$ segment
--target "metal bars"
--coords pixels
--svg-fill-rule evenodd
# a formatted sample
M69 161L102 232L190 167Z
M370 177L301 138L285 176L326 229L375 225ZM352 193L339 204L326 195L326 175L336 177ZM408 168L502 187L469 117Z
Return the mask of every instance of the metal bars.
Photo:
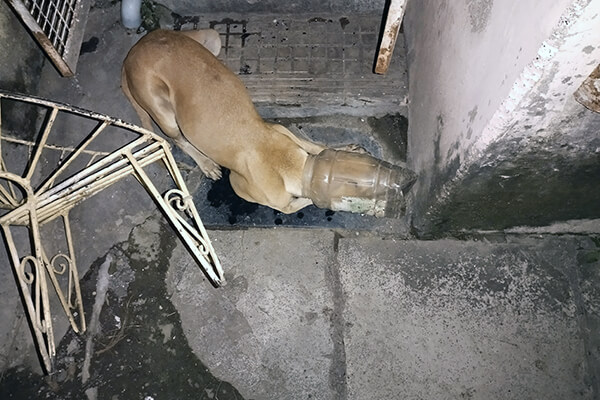
M0 209L6 210L0 216L0 222L10 259L31 325L32 333L46 371L52 372L55 352L48 288L49 279L74 330L82 334L86 328L75 251L68 212L78 204L123 178L132 175L138 180L157 204L191 254L214 286L220 286L224 281L222 268L166 141L149 131L113 118L42 99L0 92L0 111L4 101L24 102L37 105L48 110L49 114L40 130L37 142L8 137L2 132L0 120L0 157L3 142L30 146L28 163L22 175L8 170L4 158L0 159ZM77 117L95 120L97 124L78 145L62 147L51 143L57 119L63 112ZM44 242L40 227L60 216L62 220L67 251L50 256L44 249ZM110 126L135 134L135 139L111 152L92 151L88 148ZM40 162L47 151L62 151L60 155L70 153L36 189L31 179L40 170ZM175 187L161 194L143 168L157 161L164 163ZM65 173L83 153L93 158L85 167L69 175ZM28 231L28 243L17 242L13 230L24 226Z
M90 5L90 0L7 0L22 20L59 71L64 76L72 76L75 72Z
M42 29L58 52L62 55L66 46L67 39L69 31L75 11L75 0L65 1L67 0L26 0L24 2L30 13Z

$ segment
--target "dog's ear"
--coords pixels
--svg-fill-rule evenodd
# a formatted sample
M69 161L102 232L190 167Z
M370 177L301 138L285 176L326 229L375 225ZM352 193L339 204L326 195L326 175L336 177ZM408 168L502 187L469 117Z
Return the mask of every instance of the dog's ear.
M326 146L317 143L307 138L305 134L297 128L291 127L294 131L291 130L281 125L277 124L271 124L271 128L280 133L288 137L301 148L305 151L310 154L318 154L326 148Z

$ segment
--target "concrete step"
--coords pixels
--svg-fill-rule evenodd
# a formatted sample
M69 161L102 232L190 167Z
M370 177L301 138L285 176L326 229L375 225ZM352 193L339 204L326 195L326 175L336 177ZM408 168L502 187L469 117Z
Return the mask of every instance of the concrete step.
M338 257L345 304L343 316L348 398L497 399L593 399L592 384L599 360L588 355L597 340L588 329L589 321L582 318L591 304L581 300L582 296L589 300L590 292L579 287L577 257L578 240L548 238L495 244L446 240L432 242L346 239L340 241Z
M227 286L214 289L158 215L136 227L128 240L115 246L107 254L114 258L109 270L109 293L101 315L102 329L96 336L92 367L93 382L83 386L77 376L85 352L82 339L70 332L60 341L57 360L59 372L55 389L21 366L5 371L0 393L48 394L68 395L95 388L99 399L125 393L136 398L161 398L177 392L177 398L266 399L470 398L475 399L592 399L597 394L599 361L597 357L600 293L593 282L599 282L598 242L584 236L516 236L497 243L447 240L427 242L386 239L358 233L346 237L329 230L275 228L209 232L226 272ZM91 310L101 257L82 280L87 310ZM125 324L124 337L114 339L120 323Z

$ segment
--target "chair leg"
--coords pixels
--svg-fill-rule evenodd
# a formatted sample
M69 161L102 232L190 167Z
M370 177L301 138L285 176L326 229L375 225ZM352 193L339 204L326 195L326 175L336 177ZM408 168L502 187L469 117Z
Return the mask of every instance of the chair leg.
M166 156L163 160L167 165L170 173L179 188L170 190L163 197L149 178L131 152L124 153L134 169L136 177L148 192L172 225L177 234L187 247L195 261L200 264L204 272L212 284L217 287L225 283L222 268L195 207L188 191L173 160ZM193 221L195 227L190 224L181 216L181 212L187 214Z
M55 346L49 302L45 270L42 255L39 228L34 214L32 214L30 228L33 244L33 254L20 259L9 225L2 225L4 235L10 255L15 275L25 306L35 342L45 370L49 374L53 369Z

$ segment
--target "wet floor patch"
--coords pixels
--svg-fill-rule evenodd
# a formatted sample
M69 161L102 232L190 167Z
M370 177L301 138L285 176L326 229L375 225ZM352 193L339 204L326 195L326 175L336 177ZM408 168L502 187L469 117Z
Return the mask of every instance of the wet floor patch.
M99 43L99 38L95 36L93 36L88 40L82 43L80 53L80 55L86 53L91 53L96 51Z
M106 256L96 262L81 281L88 331L83 335L77 335L70 329L57 346L55 372L47 376L40 376L27 369L15 368L4 371L0 385L0 398L5 399L162 399L243 399L238 391L230 384L215 378L191 350L183 333L179 314L169 299L165 284L166 265L173 249L172 230L162 218L152 218L134 229L128 241L114 246ZM104 292L106 297L100 299L101 311L93 311L94 303Z

